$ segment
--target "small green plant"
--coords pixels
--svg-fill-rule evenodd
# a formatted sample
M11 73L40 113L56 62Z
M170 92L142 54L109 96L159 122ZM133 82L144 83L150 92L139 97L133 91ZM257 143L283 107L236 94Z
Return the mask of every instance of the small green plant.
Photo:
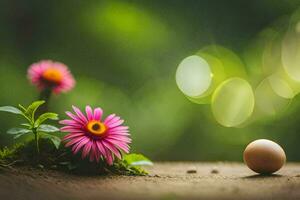
M147 158L141 154L125 154L119 157L116 157L113 163L109 163L103 158L106 154L101 157L97 162L91 162L91 159L83 159L82 156L74 154L73 150L60 145L61 139L55 135L49 134L60 131L57 127L47 124L45 124L46 120L58 120L58 115L49 111L38 116L37 111L39 107L45 103L45 101L35 101L26 108L20 104L18 107L8 106L0 107L0 111L12 113L23 117L27 122L21 124L22 127L8 129L7 133L13 135L15 140L16 139L27 135L33 138L29 141L22 143L18 142L13 147L0 149L0 168L9 168L15 165L31 166L61 170L74 173L85 174L108 174L131 175L147 175L148 173L141 167L145 165L152 165L153 163ZM119 139L128 141L131 141L126 137L127 133L127 127L120 127L123 129L119 130ZM117 138L114 135L111 139Z
M0 169L12 168L15 166L29 166L47 169L52 169L74 174L87 175L118 175L139 176L143 176L148 175L147 171L143 169L143 166L148 165L154 165L149 159L144 156L140 154L127 154L121 159L117 159L112 165L108 165L104 160L100 160L99 163L95 162L91 162L87 159L81 159L80 155L74 155L70 149L66 148L61 144L58 149L55 148L50 140L45 138L40 139L41 150L39 158L38 163L36 163L35 152L36 145L34 139L28 142L22 143L18 143L10 147L5 147L0 150Z
M153 165L152 161L148 158L145 156L141 154L131 153L132 154L128 154L124 155L123 160L123 161L128 164L126 165L133 166L138 166Z
M142 168L142 166L152 166L153 164L153 162L148 158L141 154L137 154L133 153L132 154L128 154L124 155L123 160L120 162L118 163L124 166L126 170L130 172L130 174L135 175L147 175L148 173L147 171Z
M21 124L22 128L12 128L7 131L8 134L14 135L14 139L16 139L26 135L30 134L34 137L36 152L37 156L40 154L39 139L42 138L50 139L56 148L60 148L59 147L61 140L59 137L49 134L50 133L58 132L60 130L56 127L48 124L43 124L47 120L58 120L58 116L56 113L48 112L42 114L38 116L35 116L36 112L39 107L45 103L45 101L35 101L26 108L19 104L18 107L6 106L0 107L0 111L7 112L22 116L26 119L26 123Z

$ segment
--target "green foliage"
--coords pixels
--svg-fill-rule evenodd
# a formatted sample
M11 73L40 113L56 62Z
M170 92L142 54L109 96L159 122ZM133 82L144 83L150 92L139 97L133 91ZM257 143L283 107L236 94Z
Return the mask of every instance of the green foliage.
M84 175L103 175L107 174L124 175L128 175L141 176L149 174L139 166L133 166L123 159L124 160L118 160L112 165L108 165L105 160L100 159L99 163L89 161L88 158L82 159L80 155L73 155L71 150L62 146L58 146L55 148L50 140L42 137L40 141L41 147L41 152L38 158L35 155L35 141L30 141L26 143L17 145L10 148L5 147L4 149L0 150L0 166L4 167L9 166L29 166L42 168L59 170L70 173ZM51 134L47 136L52 137ZM139 155L137 154L131 154L134 155Z
M131 154L124 155L122 160L114 164L114 165L118 167L115 168L127 169L125 170L129 172L129 175L133 175L137 174L142 175L146 175L149 173L140 167L146 165L153 165L152 161L143 155L141 154L133 154L135 153Z
M43 104L46 102L42 100L43 101L36 101L29 105L25 111L24 113L27 117L31 119L32 122L34 122L34 118L36 110ZM24 110L24 107L23 108Z
M54 113L46 112L48 113L45 113L39 116L35 122L34 125L34 127L38 127L45 121L49 119L52 120L58 120L58 114Z
M10 129L6 132L9 134L14 134L12 135L21 134L25 134L33 131L30 131L32 130L21 128L14 128Z
M0 111L9 112L10 113L17 114L21 114L22 116L23 112L22 111L17 108L16 108L12 106L2 106L4 107L0 107Z
M112 170L117 172L116 173L127 172L125 173L123 174L125 175L139 175L141 176L148 175L148 172L141 167L139 166L128 165L124 160L121 160L121 161L114 163Z
M61 146L61 140L59 137L49 134L50 133L59 132L58 128L52 125L46 124L42 124L47 120L57 120L59 116L55 113L48 112L35 117L36 112L39 107L46 102L43 101L34 102L26 108L19 104L20 109L10 106L0 107L0 111L10 112L11 113L21 115L27 120L27 123L21 123L22 128L12 128L7 131L8 134L13 135L15 139L28 134L30 134L36 138L25 144L15 146L11 148L5 148L0 151L0 167L9 167L15 164L29 165L41 168L53 168L73 173L88 174L111 174L134 175L145 175L148 173L139 166L143 165L152 165L152 162L144 156L140 154L133 154L125 155L121 161L117 159L113 165L108 165L105 160L101 159L99 163L91 162L87 159L82 160L80 155L73 155L70 149L65 148Z
M47 154L55 152L52 150L55 149L50 141L46 139L41 139L41 148L43 157L39 156L38 158L36 155L36 144L34 140L32 140L26 143L19 143L11 147L10 148L6 147L1 150L0 151L0 164L1 162L3 167L8 166L18 165L29 166L37 166L40 162L45 163L50 163L49 159L52 160L53 158Z
M66 151L68 152L63 153L61 157L60 158L59 166L64 168L64 169L73 173L84 174L109 174L126 175L139 176L143 176L148 174L149 173L140 166L136 166L132 165L127 161L125 159L120 160L118 159L112 164L114 165L108 165L105 160L100 159L99 163L93 162L91 162L87 159L82 160L80 156L81 155L73 155L71 151ZM129 158L136 155L141 155L139 154L130 154L128 155L124 155L124 159L127 156ZM145 158L142 154L140 158Z
M18 149L24 145L20 144L17 144L10 148L6 147L5 147L2 149L0 149L0 169L3 168L7 168L12 166L13 165L17 164L20 160L18 160L17 154Z
M14 139L16 139L22 136L29 134L33 134L35 139L36 145L36 150L39 154L39 138L42 137L46 138L52 141L53 145L57 148L59 147L61 141L58 137L48 134L49 133L57 132L60 130L56 127L51 125L43 124L46 120L58 120L58 115L55 113L48 112L42 114L35 119L35 115L38 108L46 102L44 101L35 101L26 108L23 106L19 104L19 108L18 108L11 106L6 106L0 107L0 111L8 112L11 113L21 115L26 119L28 123L22 123L23 128L13 128L7 131L8 134L14 135Z
M7 134L11 134L14 135L14 139L16 139L26 134L31 133L32 133L32 130L28 129L20 128L11 128L13 129L9 129L7 132Z
M13 158L13 157L15 153L15 149L14 147L12 148L4 147L4 148L0 150L0 159L1 161L8 160L12 158Z
M40 135L41 136L43 137L41 138L46 138L50 139L56 148L58 149L61 143L61 139L59 137L52 135L51 135L47 133L42 132Z
M123 160L123 161L129 165L134 166L152 165L153 165L152 161L143 155L141 154L127 154L129 155L124 155Z
M41 124L38 128L37 130L40 132L44 132L49 133L53 132L57 132L60 130L56 127L51 125L45 124Z

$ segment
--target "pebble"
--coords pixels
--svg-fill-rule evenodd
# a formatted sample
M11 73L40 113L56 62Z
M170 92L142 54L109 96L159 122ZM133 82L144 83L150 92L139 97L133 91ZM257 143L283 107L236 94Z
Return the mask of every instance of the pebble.
M213 167L211 171L212 174L218 174L219 172L219 170L215 167Z
M158 178L162 177L156 174L151 174L147 176L152 177L154 177Z
M194 174L198 172L197 171L195 168L191 168L187 170L186 173L190 174Z

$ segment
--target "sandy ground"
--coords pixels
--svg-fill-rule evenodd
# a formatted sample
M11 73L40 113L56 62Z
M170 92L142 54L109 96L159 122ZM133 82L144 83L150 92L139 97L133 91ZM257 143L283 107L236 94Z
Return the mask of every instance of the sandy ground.
M236 163L173 163L167 162L165 163L157 163L152 167L148 169L152 175L143 177L113 176L107 177L95 176L91 177L70 175L54 171L39 171L26 169L14 171L0 172L0 199L24 200L31 199L52 200L65 199L82 199L86 200L93 199L160 199L164 200L173 199L201 199L208 200L212 199L219 200L226 199L231 200L236 199L240 200L255 199L276 199L280 200L295 199L300 199L300 164L288 164L275 175L271 176L257 176L242 164ZM187 171L193 172L195 173L187 173Z

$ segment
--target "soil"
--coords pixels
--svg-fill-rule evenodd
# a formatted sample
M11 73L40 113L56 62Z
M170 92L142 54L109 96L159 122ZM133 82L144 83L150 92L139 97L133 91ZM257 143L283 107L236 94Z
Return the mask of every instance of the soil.
M163 163L156 163L153 167L147 168L151 175L138 177L130 176L82 176L66 174L61 172L23 168L18 168L14 170L7 170L0 172L0 200L20 200L29 199L56 200L61 199L65 200L72 199L72 200L81 199L87 200L92 199L159 199L165 200L178 199L188 199L221 200L226 199L231 200L236 199L240 200L255 199L276 199L280 200L293 199L300 199L300 164L290 163L274 175L270 176L263 176L257 175L249 170L246 166L240 163L194 163L167 162Z

